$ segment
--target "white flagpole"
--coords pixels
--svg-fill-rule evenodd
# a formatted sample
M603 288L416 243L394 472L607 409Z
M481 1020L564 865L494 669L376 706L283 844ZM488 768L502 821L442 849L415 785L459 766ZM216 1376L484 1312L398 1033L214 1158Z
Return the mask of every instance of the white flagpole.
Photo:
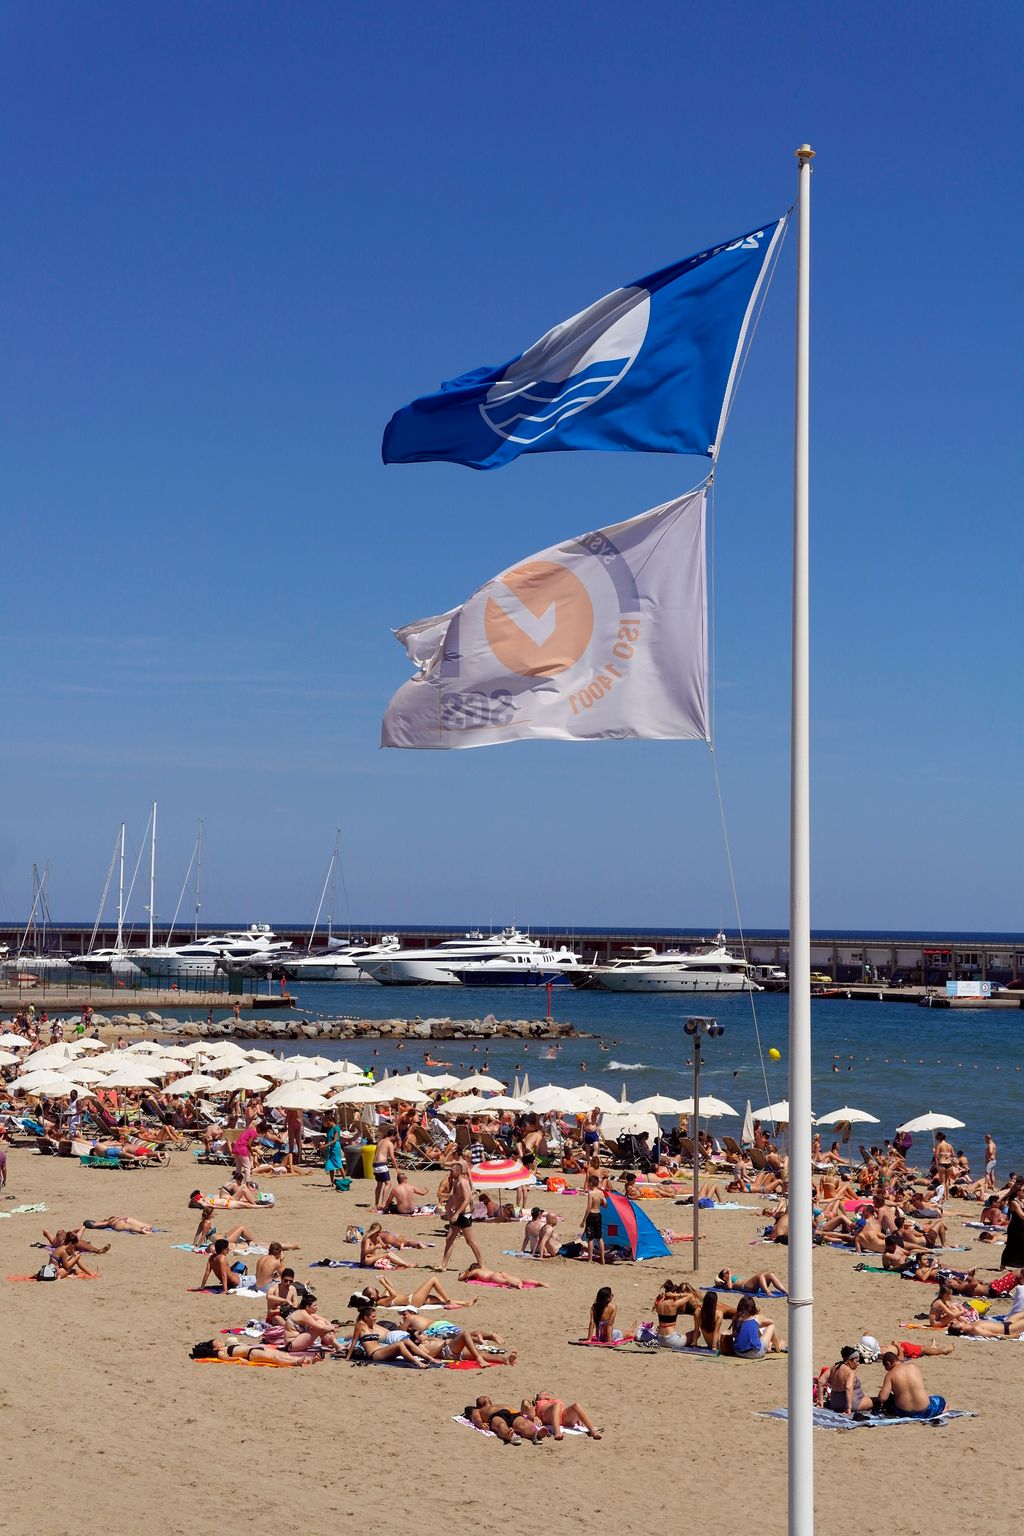
M789 986L789 1187L788 1536L812 1536L814 1525L812 1382L814 1374L812 1272L810 930L809 783L809 595L808 566L810 190L812 150L806 143L798 149L798 203L792 629L791 814Z

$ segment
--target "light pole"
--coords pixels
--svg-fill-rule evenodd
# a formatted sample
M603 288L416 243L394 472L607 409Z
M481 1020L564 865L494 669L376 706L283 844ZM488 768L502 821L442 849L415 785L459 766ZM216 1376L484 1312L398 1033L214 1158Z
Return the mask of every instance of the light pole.
M684 1021L684 1032L693 1040L693 1055L694 1075L692 1133L693 1155L692 1236L692 1268L695 1273L699 1270L699 1169L700 1156L699 1133L701 1049L703 1035L713 1038L724 1034L724 1026L712 1017L691 1016Z

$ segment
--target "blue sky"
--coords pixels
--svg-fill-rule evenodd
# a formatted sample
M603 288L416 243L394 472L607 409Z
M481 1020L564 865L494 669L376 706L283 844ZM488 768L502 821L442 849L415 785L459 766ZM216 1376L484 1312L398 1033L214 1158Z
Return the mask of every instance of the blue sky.
M159 914L172 913L200 815L207 825L207 919L310 919L338 823L352 913L356 920L717 925L733 915L707 751L691 744L518 744L483 752L379 752L379 716L409 669L389 627L454 604L505 565L570 534L630 516L698 482L703 460L621 454L540 454L488 475L448 465L382 467L379 435L394 408L458 372L511 357L548 327L619 284L778 215L794 198L796 144L815 144L812 423L813 924L1022 930L1021 763L1020 13L1017 7L640 4L495 7L9 3L0 17L2 170L0 480L4 516L0 762L0 916L25 913L33 861L49 859L53 914L92 917L119 820L138 846L151 798L160 801ZM787 895L789 593L794 245L790 239L769 298L719 463L717 501L718 754L745 922L784 925Z

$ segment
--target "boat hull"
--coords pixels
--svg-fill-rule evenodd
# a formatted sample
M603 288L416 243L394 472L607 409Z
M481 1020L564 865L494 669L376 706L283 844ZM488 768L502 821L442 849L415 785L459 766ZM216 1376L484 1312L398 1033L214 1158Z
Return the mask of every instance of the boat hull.
M602 974L591 972L585 980L581 980L576 984L597 990L634 993L656 992L685 994L692 993L731 993L760 990L744 976L723 974L705 975L682 972L672 974L648 974L617 972Z

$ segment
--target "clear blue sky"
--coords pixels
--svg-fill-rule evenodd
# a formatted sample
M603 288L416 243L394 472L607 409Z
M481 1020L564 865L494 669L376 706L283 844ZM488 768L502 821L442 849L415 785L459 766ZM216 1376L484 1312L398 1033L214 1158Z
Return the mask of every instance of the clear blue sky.
M796 144L814 143L812 500L814 925L1023 929L1021 776L1021 14L1018 6L610 5L126 4L8 0L0 16L3 240L0 244L3 725L0 731L0 916L27 910L32 860L50 859L53 914L92 917L119 820L138 846L151 798L160 801L159 914L171 914L200 815L208 828L206 919L310 918L338 823L353 917L370 920L728 924L732 914L707 750L689 744L523 744L467 753L380 752L379 716L409 667L389 628L454 604L508 563L569 534L627 517L697 482L703 460L610 454L538 455L487 475L444 464L383 468L379 436L393 408L457 372L504 359L608 289L779 214L794 198ZM718 748L744 919L753 926L787 921L788 661L794 245L787 244L720 459L717 518Z

